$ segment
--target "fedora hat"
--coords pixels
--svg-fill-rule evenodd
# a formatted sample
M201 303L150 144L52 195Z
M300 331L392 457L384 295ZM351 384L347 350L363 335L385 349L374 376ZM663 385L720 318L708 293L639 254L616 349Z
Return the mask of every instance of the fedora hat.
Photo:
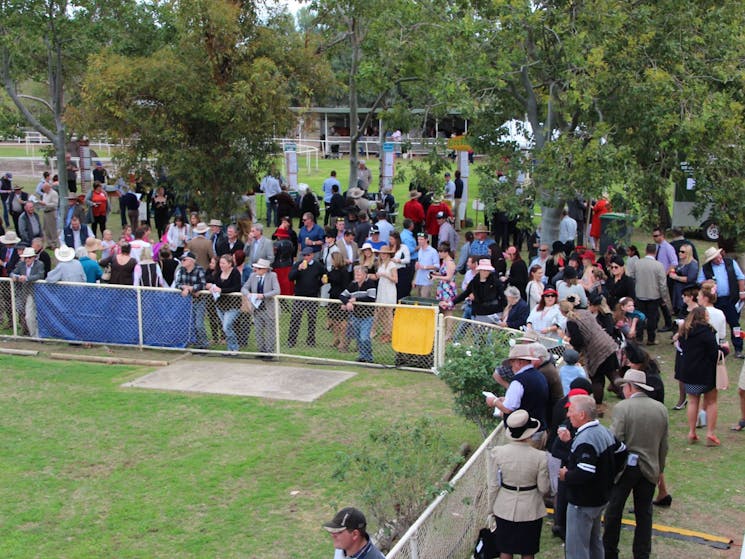
M519 359L529 361L535 361L539 360L535 356L532 344L518 344L511 347L508 358L503 360L502 365L509 366L512 359Z
M202 222L200 222L195 226L194 231L195 233L200 234L206 233L209 229L209 227L206 223Z
M708 263L722 254L722 249L718 249L714 247L709 247L704 254L704 264Z
M354 199L358 199L364 196L364 190L361 189L357 187L353 187L348 190L348 196Z
M421 192L420 192L417 190L410 190L408 194L409 198L413 200L418 198L421 197Z
M75 250L71 247L64 245L59 248L54 250L54 255L58 262L67 262L72 261L75 257Z
M540 430L542 424L537 419L531 418L528 412L523 409L518 409L513 412L506 418L505 423L507 428L505 434L507 438L513 441L521 441L527 439Z
M223 225L222 221L218 219L211 219L208 224L210 227L213 226L222 227Z
M651 392L655 389L646 383L647 379L644 371L632 369L628 369L624 375L624 377L615 381L615 385L632 384L645 391Z
M254 263L252 265L253 268L270 269L271 265L271 264L268 260L264 258L260 258Z
M34 249L30 247L26 247L23 251L20 256L20 258L29 258L36 257L37 255Z
M0 243L11 245L9 244L17 244L22 240L18 236L15 231L10 230L4 235L0 236Z
M487 228L485 224L479 224L473 231L474 235L476 233L484 233L489 234L490 232L488 228Z

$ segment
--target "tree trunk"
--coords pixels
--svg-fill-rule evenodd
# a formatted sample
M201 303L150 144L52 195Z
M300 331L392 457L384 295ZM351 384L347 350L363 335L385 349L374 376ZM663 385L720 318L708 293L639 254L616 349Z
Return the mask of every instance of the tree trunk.
M540 241L542 244L546 244L550 247L553 242L558 240L559 232L559 226L562 215L563 203L561 206L557 207L542 206L541 236Z

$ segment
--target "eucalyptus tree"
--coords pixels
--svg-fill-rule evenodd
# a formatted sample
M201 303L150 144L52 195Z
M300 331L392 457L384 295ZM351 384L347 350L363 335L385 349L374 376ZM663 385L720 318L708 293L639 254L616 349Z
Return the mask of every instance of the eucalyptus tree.
M327 55L336 71L337 82L348 104L350 115L350 186L356 186L358 142L376 113L387 115L390 124L412 125L413 119L410 110L418 106L442 112L467 93L458 77L463 73L461 54L465 52L462 46L467 37L464 23L469 20L461 3L442 0L425 0L413 2L409 0L313 0L309 7L316 17L314 29L322 38L319 50ZM359 114L361 101L371 109L361 120Z

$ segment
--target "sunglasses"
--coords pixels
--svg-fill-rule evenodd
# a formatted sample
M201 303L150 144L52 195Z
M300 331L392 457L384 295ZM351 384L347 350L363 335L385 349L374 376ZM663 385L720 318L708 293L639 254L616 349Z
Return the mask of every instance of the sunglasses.
M546 298L555 298L558 296L554 294L544 294L543 297Z
M617 265L616 266L615 264L610 266L611 269L620 269L621 266Z

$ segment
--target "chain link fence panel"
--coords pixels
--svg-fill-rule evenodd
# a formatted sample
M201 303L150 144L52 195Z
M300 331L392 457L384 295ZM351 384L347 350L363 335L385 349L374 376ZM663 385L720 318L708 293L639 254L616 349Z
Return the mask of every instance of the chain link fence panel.
M503 442L503 424L500 423L450 482L450 491L442 494L432 503L410 528L387 555L387 559L422 559L436 557L442 559L464 559L472 556L472 552L480 529L485 526L488 513L487 468L487 456L490 449Z

